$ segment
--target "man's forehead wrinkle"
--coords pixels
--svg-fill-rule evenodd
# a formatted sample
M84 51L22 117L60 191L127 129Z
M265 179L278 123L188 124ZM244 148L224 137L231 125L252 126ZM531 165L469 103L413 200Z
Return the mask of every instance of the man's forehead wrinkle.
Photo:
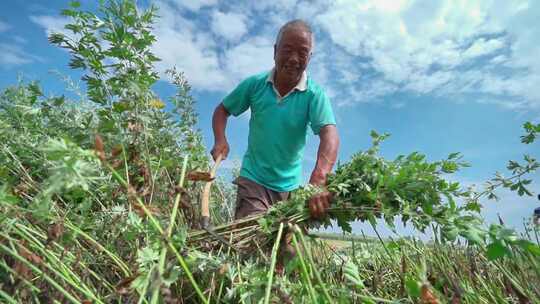
M311 42L311 37L308 42L303 39L296 39L289 38L286 42L284 38L282 38L281 44L280 42L281 47L296 47L308 50L311 48L309 47L303 46L306 44L304 43L310 44ZM291 41L292 39L292 43Z
M309 47L305 47L302 42L303 41L295 40L294 42L290 43L283 43L282 46L285 47L295 47L305 49L309 49Z

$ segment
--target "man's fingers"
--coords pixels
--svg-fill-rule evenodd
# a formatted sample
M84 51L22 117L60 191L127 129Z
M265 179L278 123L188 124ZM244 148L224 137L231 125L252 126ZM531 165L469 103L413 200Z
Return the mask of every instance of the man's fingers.
M331 201L331 193L321 193L323 194L314 195L309 202L309 208L311 216L316 219L321 219L325 216L327 211L330 207Z
M321 201L320 197L316 199L316 204L315 202L316 208L316 216L319 220L320 219L323 217L324 213L324 208Z
M226 147L223 147L223 149L221 149L219 154L221 154L223 159L224 159L228 156L229 150L228 146L224 146Z
M218 158L219 155L223 156L222 157L222 159L226 159L227 155L228 157L229 149L226 147L220 148L216 148L214 147L210 152L212 156L214 161Z
M324 202L325 208L325 212L330 206L330 195L326 195L328 196L325 196Z
M317 219L321 218L322 208L321 210L320 202L318 198L313 198L311 202L312 210L312 216Z
M308 206L310 210L310 213L312 217L316 217L316 212L317 212L315 208L315 203L313 199L311 201L310 199Z

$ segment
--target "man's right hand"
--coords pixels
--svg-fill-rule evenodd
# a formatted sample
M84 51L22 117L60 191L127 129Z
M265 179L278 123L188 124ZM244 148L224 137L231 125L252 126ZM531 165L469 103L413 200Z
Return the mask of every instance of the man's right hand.
M222 140L220 140L215 142L214 146L211 151L211 154L214 160L215 161L219 155L222 155L223 160L224 158L225 160L228 155L229 151L229 145L226 139Z

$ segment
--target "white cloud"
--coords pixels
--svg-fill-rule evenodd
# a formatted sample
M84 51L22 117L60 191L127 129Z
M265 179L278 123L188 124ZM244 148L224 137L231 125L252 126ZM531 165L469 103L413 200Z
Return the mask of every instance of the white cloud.
M39 16L30 16L30 20L45 29L47 36L54 32L63 34L67 36L73 36L72 32L64 28L65 25L69 23L70 19L66 17L49 16L45 15Z
M435 89L440 87L451 81L454 76L452 72L444 71L437 71L430 74L421 72L413 74L409 76L409 80L404 88L408 90L424 94L430 93Z
M380 98L393 93L398 90L398 86L390 82L380 79L374 78L376 79L367 79L363 81L357 86L348 86L343 92L342 90L342 95L339 96L337 104L339 106L354 105L355 103L378 102Z
M225 67L227 72L241 79L260 72L271 69L274 63L273 60L273 41L264 37L255 37L230 49L225 52Z
M172 0L172 2L180 7L183 7L195 12L200 10L201 8L214 5L217 4L217 0Z
M157 41L153 48L154 53L163 60L157 63L157 68L161 72L173 66L177 66L180 70L184 71L190 83L195 89L202 90L228 92L243 79L253 74L269 70L273 65L273 40L266 36L246 36L248 29L245 15L233 12L226 14L216 11L205 12L209 17L213 16L215 20L210 24L205 23L202 19L189 20L182 16L180 8L163 2L158 2L159 12L160 17L154 27ZM211 33L216 32L221 36L230 41L237 41L237 43L221 44Z
M220 55L217 47L217 43L207 28L204 28L204 24L199 24L194 20L189 20L183 17L178 7L164 2L158 2L159 12L160 17L157 21L154 27L154 33L157 40L153 47L153 52L162 60L156 64L157 69L162 73L167 69L175 66L180 70L184 71L189 82L195 89L211 91L227 91L231 89L236 82L236 78L226 73L224 65L220 60Z
M212 15L212 19L211 26L213 31L217 34L232 42L238 41L242 36L246 34L247 30L246 21L246 16L242 14L236 13L223 13L219 11L214 11Z
M315 16L315 24L327 32L332 42L356 58L363 58L382 80L397 85L401 90L424 94L446 94L453 88L452 94L479 93L509 95L508 102L523 103L530 107L540 107L539 94L534 88L539 86L540 63L536 58L540 48L534 37L540 36L540 28L533 26L540 12L540 5L535 2L524 5L516 5L524 2L462 1L439 1L435 2L405 1L364 1L345 0L333 2L322 14ZM491 57L492 66L479 66L478 57ZM347 68L352 74L363 69L354 64ZM499 70L499 63L517 70ZM388 95L396 88L388 85ZM468 83L464 81L463 74L467 74ZM348 84L355 85L353 80Z
M473 43L468 49L463 52L463 57L469 59L490 54L497 50L501 49L504 45L504 42L499 39L493 39L487 40L483 38L480 38Z
M0 43L0 66L5 69L7 69L19 65L28 64L37 61L42 61L41 57L33 55L27 52L25 47L20 46L26 42L26 40L20 36L16 35L12 35L10 38L14 41L10 43ZM0 32L7 31L11 29L10 25L0 20Z
M0 66L4 68L9 68L17 65L28 64L37 61L43 60L38 56L32 55L23 50L20 46L11 44L0 43Z
M0 20L0 32L3 32L9 30L10 28L9 24L7 24L7 23Z
M491 63L495 64L499 64L505 62L507 59L508 58L504 55L500 55L495 57L491 60Z
M273 1L246 1L247 6L251 9L256 11L267 12L270 10L278 11L285 15L295 8L296 4L297 4L297 0L275 0Z
M484 94L490 97L477 99L506 103L509 108L540 108L540 62L536 58L540 51L536 37L540 37L540 27L533 26L540 12L540 2L507 1L501 2L488 0L468 1L369 0L311 1L283 0L263 3L240 0L241 4L209 0L201 1L157 0L160 17L154 27L157 40L153 49L156 55L163 60L156 65L161 72L175 65L184 71L195 89L227 92L248 75L264 71L273 65L272 46L279 27L288 20L301 17L312 23L317 43L314 56L309 68L310 75L326 89L328 95L339 100L339 105L350 105L360 102L380 101L394 93L404 92L423 95L451 96L455 101L468 94ZM64 31L65 19L47 16L32 16L32 21L51 31Z
M198 89L215 91L222 90L229 86L229 81L225 76L220 69L217 53L209 47L205 47L201 41L196 39L189 31L183 30L176 30L173 28L159 28L156 32L157 42L153 48L154 53L162 60L155 65L162 72L173 66L177 66L180 70L184 71L191 85Z

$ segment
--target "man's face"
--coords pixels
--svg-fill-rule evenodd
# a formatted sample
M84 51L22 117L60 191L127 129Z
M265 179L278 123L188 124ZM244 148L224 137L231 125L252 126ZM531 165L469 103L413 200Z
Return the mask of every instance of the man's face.
M311 54L311 34L300 28L289 28L283 32L279 44L274 46L274 56L276 72L279 76L292 81L297 81L301 76L301 75L308 65Z

